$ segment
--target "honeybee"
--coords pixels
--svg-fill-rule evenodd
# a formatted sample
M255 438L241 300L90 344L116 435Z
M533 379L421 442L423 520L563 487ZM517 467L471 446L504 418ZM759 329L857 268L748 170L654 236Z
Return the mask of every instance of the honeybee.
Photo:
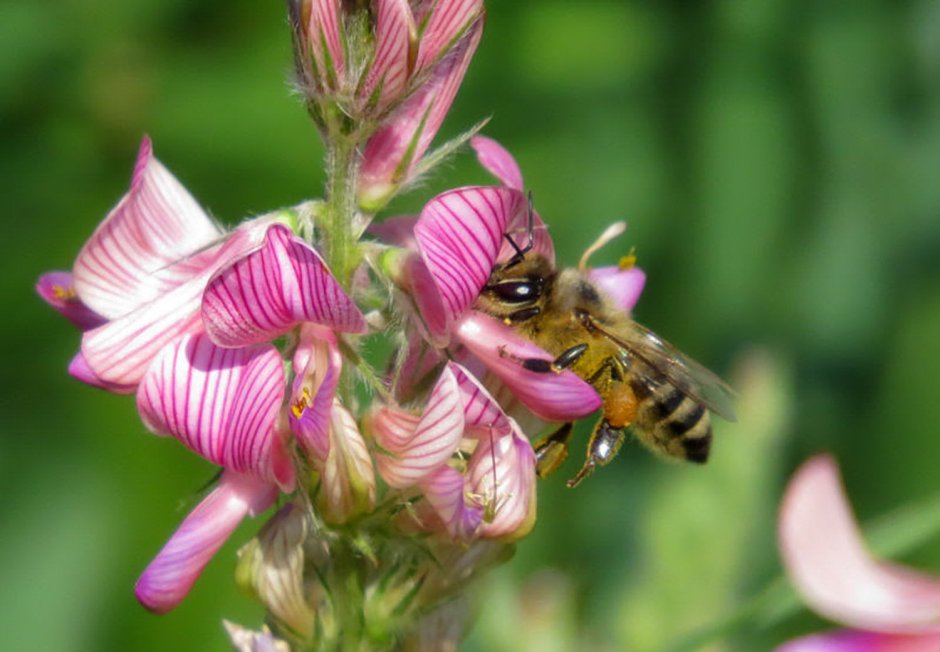
M717 376L632 319L629 313L615 305L589 277L586 258L604 242L595 243L584 255L578 267L556 269L546 258L533 252L531 229L527 247L519 248L507 233L506 237L516 254L505 263L496 264L474 307L497 318L556 357L553 361L520 358L519 363L532 372L556 373L568 369L593 386L603 400L603 412L592 432L583 466L567 484L573 488L600 466L608 464L620 450L628 426L643 445L660 455L703 464L708 459L712 437L710 411L733 422L732 390ZM556 470L567 457L572 424L567 423L536 445L537 471L541 478Z

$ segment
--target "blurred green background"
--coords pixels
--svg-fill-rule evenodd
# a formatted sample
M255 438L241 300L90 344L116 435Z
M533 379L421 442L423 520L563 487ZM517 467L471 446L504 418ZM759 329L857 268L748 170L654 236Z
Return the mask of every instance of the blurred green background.
M683 1L492 0L484 39L443 132L448 136L491 114L486 132L513 150L557 243L560 261L569 265L612 219L628 219L629 233L596 256L595 262L613 262L633 245L650 277L636 317L730 379L741 394L739 424L719 424L713 460L705 469L664 464L629 445L615 463L572 492L562 486L576 460L540 488L539 523L512 561L488 580L469 650L665 650L691 632L732 612L779 572L772 527L780 491L792 468L816 450L834 450L842 463L848 490L863 521L936 490L940 444L940 58L940 3L927 0L693 2ZM85 238L126 189L140 136L151 134L158 157L225 223L320 194L322 148L298 101L288 92L289 38L282 3L251 0L6 0L0 7L0 185L7 207L2 226L5 313L0 455L0 618L6 650L226 650L221 617L256 626L261 611L235 590L231 577L235 550L259 525L252 522L218 555L185 603L167 617L150 616L133 599L133 581L185 513L214 470L176 444L144 433L130 398L110 396L70 380L64 371L79 335L36 297L31 286L42 271L68 268ZM827 626L804 612L767 624L751 618L711 650L765 650L794 634ZM413 212L432 194L457 184L489 182L467 153L398 206ZM940 571L940 539L901 558L924 568Z

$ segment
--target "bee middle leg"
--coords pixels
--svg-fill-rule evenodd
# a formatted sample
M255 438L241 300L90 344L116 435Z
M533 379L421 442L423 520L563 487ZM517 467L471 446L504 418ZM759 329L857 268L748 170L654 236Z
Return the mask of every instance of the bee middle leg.
M582 357L588 348L588 343L582 343L573 346L563 352L553 360L548 360L537 358L520 358L511 354L507 353L504 349L500 349L500 355L504 357L509 357L519 362L524 369L538 373L547 373L552 372L559 373L569 367Z
M544 478L558 469L568 456L570 439L572 434L573 423L567 422L537 443L534 450L536 458L536 472L539 478Z

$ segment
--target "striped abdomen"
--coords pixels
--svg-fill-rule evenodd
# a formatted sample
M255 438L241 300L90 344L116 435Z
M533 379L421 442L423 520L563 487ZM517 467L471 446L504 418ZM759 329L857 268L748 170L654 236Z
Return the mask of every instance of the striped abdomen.
M660 453L698 463L705 463L708 458L712 436L709 412L703 404L690 397L674 385L666 381L653 381L647 379L631 379L630 384L639 401L634 427L635 433L647 446Z

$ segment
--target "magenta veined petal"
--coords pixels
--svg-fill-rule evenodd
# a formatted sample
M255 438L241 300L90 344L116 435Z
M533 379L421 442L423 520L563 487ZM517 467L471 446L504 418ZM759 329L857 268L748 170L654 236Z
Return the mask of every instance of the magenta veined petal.
M366 328L364 317L333 276L317 252L283 225L275 224L268 228L264 245L219 270L209 282L202 299L202 322L213 341L222 346L235 347L269 341L283 334L301 322L315 322L343 332L364 332Z
M502 434L494 429L479 437L479 444L471 459L468 471L470 485L475 495L483 496L487 504L487 513L478 532L479 536L490 538L520 538L530 531L535 522L536 500L536 460L532 446L513 423L509 431Z
M493 429L501 433L508 433L512 427L511 421L501 406L483 386L475 376L462 366L452 361L447 363L446 369L453 374L456 380L464 407L465 420L468 427L483 427Z
M321 478L325 517L332 522L341 522L359 513L367 512L375 506L375 476L369 451L352 415L338 401L334 400L330 423L331 437L328 459L322 465Z
M589 278L620 308L626 311L632 311L642 293L646 280L646 275L642 270L636 267L629 267L623 270L618 266L603 267L591 269L588 273Z
M329 329L312 324L305 324L301 331L300 340L292 363L296 375L293 383L289 419L290 427L307 451L320 461L325 461L329 453L330 441L330 418L336 387L339 381L342 365L342 359L334 334Z
M257 515L272 505L277 495L276 487L249 476L226 471L215 488L186 518L142 574L135 587L135 594L144 607L156 613L167 613L183 600L207 564L236 528L246 515Z
M205 250L220 240L223 232L209 218L179 181L153 156L151 141L145 137L141 145L130 190L97 228L77 257L73 270L76 290L81 300L95 312L110 319L119 317L192 278L208 264Z
M893 634L848 630L828 632L801 637L776 648L775 652L934 652L940 649L940 630L921 634Z
M515 159L503 146L493 139L483 136L476 136L470 139L470 145L474 150L481 165L507 187L519 190L524 190L522 173Z
M106 319L87 307L77 296L74 286L73 274L61 270L44 273L38 280L36 286L37 293L51 306L70 321L76 327L82 331L94 328L104 323Z
M424 23L415 63L415 74L419 74L437 62L449 48L453 46L462 36L466 34L473 24L483 16L484 8L482 0L441 0L430 4L432 7L430 16L422 16L421 22Z
M345 68L345 57L342 31L343 30L341 0L311 0L310 5L310 13L307 25L306 41L317 69L317 78L323 87L336 90L340 87Z
M521 192L506 188L486 187L472 187L450 191L437 196L424 207L415 228L415 235L424 261L442 300L444 313L443 326L445 331L449 329L450 324L473 304L489 277L503 243L503 238L512 217L526 209L526 198Z
M379 412L374 426L377 443L385 450L378 455L379 472L390 486L402 489L420 484L439 467L447 462L456 450L464 431L464 409L457 380L452 370L445 368L431 392L425 410L411 432L403 432L401 426L407 425L407 420L388 414L390 408Z
M546 421L568 421L581 418L600 408L602 402L596 391L587 383L570 371L541 373L529 371L522 367L520 360L534 358L549 360L553 357L533 343L518 336L506 325L482 313L470 310L456 325L455 334L460 343L481 360L487 368L504 382L527 408Z
M166 347L155 360L138 389L137 404L142 420L153 432L174 436L193 451L212 462L240 473L247 473L288 490L293 487L294 474L277 421L285 390L283 365L278 351L271 345L259 345L238 349L228 349L217 346L204 333L183 337Z
M83 334L81 350L88 367L102 382L112 386L134 387L138 384L155 356L163 347L181 335L201 330L202 326L198 313L202 293L215 267L254 248L266 228L267 218L261 218L237 228L213 254L215 260L198 275L127 314Z
M421 485L423 495L443 524L449 536L454 539L468 541L474 537L482 522L483 514L483 506L468 500L466 493L466 482L464 476L454 468L445 465L438 467Z
M778 529L779 545L788 576L810 607L823 616L857 629L895 633L910 633L938 627L940 619L940 580L894 564L875 561L866 549L842 488L836 463L830 456L820 455L803 464L790 481L781 504Z
M68 367L68 373L75 379L88 385L102 389L117 394L125 394L132 393L135 389L137 385L122 385L105 382L95 374L80 351L71 360Z
M402 95L406 88L409 77L409 62L411 50L417 38L417 30L408 0L377 0L374 4L376 48L374 58L365 78L365 82L359 92L363 103L368 104L375 102L376 112L381 112Z

